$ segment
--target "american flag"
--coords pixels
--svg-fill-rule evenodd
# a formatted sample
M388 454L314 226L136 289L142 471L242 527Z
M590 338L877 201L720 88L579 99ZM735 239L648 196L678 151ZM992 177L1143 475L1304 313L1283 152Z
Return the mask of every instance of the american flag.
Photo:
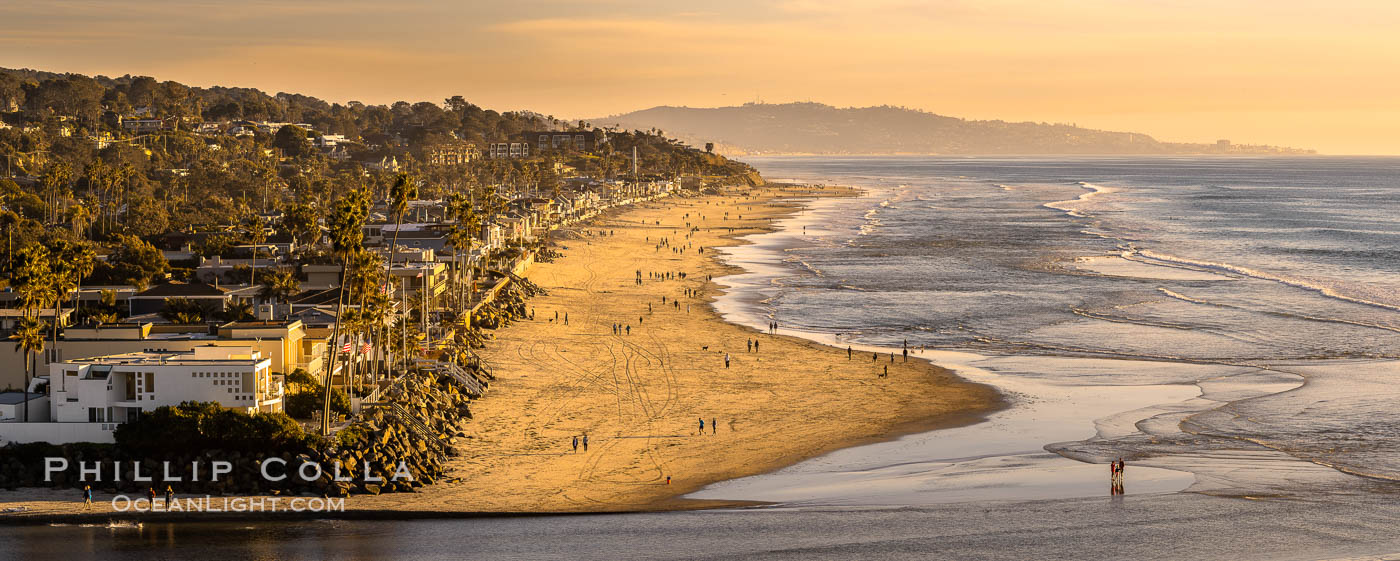
M360 351L360 354L365 355L370 353L372 347L368 342L362 344Z
M347 341L342 345L340 353L349 353L353 347L351 342Z

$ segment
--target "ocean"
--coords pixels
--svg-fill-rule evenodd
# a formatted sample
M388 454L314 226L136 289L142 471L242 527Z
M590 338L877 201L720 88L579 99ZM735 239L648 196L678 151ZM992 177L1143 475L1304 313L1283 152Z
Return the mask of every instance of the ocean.
M858 488L883 489L899 504L1004 498L1083 496L1089 493L1039 474L1112 459L1194 475L1181 489L1236 495L1310 496L1389 487L1400 479L1400 414L1394 413L1400 360L1400 159L1347 157L1271 158L1128 158L785 157L754 160L766 177L861 187L862 197L818 200L775 232L750 237L751 245L729 250L729 260L754 272L736 277L721 309L730 319L760 326L774 319L790 332L840 346L930 349L926 357L1002 390L1012 406L985 426L942 431L835 454L767 476L720 485L698 495L706 498L761 497L793 504L864 504ZM1177 485L1167 473L1155 471L1155 492Z
M953 558L964 559L1393 559L1400 551L1395 500L1400 474L1400 344L1400 159L1333 157L1283 158L981 158L911 157L779 157L750 159L767 178L857 186L862 196L814 200L773 232L748 237L749 245L724 250L725 258L748 272L716 280L732 288L715 305L727 318L761 328L776 320L783 332L868 352L912 351L1004 393L1008 406L980 423L842 450L769 474L712 485L694 497L769 501L773 506L698 512L416 521L330 521L0 528L0 559L240 558L741 559ZM1109 495L1107 461L1127 459L1126 495Z

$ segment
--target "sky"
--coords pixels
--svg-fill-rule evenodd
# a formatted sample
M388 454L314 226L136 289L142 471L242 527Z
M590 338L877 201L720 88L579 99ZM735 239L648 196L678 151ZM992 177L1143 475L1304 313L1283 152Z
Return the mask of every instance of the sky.
M593 118L661 105L722 106L751 102L815 101L838 106L898 105L962 118L1067 123L1102 129L1142 132L1167 141L1256 143L1311 148L1330 154L1400 154L1400 3L1393 0L1076 0L894 0L528 1L376 0L243 1L9 0L0 4L0 66L107 75L147 75L197 86L227 85L309 94L333 102L440 101L455 94L497 111L527 109L568 119Z

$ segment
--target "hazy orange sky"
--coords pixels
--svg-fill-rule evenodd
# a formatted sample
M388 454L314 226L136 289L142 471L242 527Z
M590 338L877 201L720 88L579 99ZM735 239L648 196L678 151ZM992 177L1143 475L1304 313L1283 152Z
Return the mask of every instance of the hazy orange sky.
M658 105L718 106L753 101L818 101L835 105L901 105L964 118L1070 122L1089 127L1143 132L1164 140L1208 142L1217 139L1315 148L1326 153L1400 154L1400 3L1393 0L1231 0L935 1L873 0L849 2L814 0L675 2L594 1L478 2L428 1L91 1L6 2L0 5L0 66L111 75L140 74L196 85L233 85L309 94L334 102L440 101L454 93L496 110L529 109L566 118L595 117Z

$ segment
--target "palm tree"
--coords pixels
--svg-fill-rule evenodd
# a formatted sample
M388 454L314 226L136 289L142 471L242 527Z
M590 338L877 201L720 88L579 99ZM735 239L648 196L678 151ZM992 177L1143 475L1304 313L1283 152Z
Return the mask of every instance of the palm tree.
M57 206L58 199L63 189L68 186L72 179L72 172L70 167L64 160L56 160L41 178L46 197L45 220L46 224L57 220L57 215L54 210Z
M394 213L396 226L393 238L391 243L385 278L384 292L392 291L392 269L398 241L403 222L403 218L410 200L416 199L419 195L417 179L403 173L397 175L389 193L390 203L390 210ZM407 297L405 293L403 297L406 302Z
M394 213L396 226L390 247L389 261L388 266L392 271L393 259L403 222L403 218L409 202L418 197L417 180L406 174L400 173L396 178L394 183L390 190L390 210Z
M197 302L188 298L176 297L166 300L164 309L159 312L160 316L168 321L179 324L195 324L204 322L208 311Z
M463 278L467 270L466 266L475 240L475 235L479 225L479 220L469 199L458 194L449 202L448 211L454 221L449 233L448 239L454 250L454 258L459 262L456 264L459 299L464 307L468 304L467 299L469 294L466 288L468 280Z
M365 302L365 307L364 311L374 353L372 363L374 368L372 378L377 381L380 377L380 366L382 362L385 339L387 335L386 321L392 308L390 299L387 294L378 291L371 294Z
M25 317L20 320L17 331L9 337L16 341L15 351L24 353L25 363L24 368L25 384L24 388L25 394L23 421L29 422L29 399L28 392L33 368L35 364L35 354L44 351L45 334L46 328L45 323L35 318Z
M299 281L293 272L286 270L278 270L265 275L259 296L270 300L284 302L288 307L285 318L291 315L290 302L291 298L301 291ZM273 319L276 315L274 311Z
M255 214L251 220L249 226L249 240L253 246L252 251L252 261L251 265L252 269L249 284L256 285L256 274L258 251L259 246L266 242L267 238L266 231L266 224L262 216Z
M26 247L17 254L19 262L13 269L10 281L11 285L18 296L25 316L37 317L40 311L51 299L53 288L53 261L50 251L43 244L35 243Z
M74 234L85 238L92 220L91 214L87 207L80 204L73 206L70 212L70 224Z
M334 371L334 353L338 352L343 309L348 290L345 280L352 258L363 251L363 227L369 211L369 201L366 192L357 189L348 193L337 202L328 222L332 251L341 259L340 291L336 311L337 320L333 327L327 350L325 390L323 398L322 435L329 435L330 398Z
M255 310L253 304L247 300L240 300L230 304L222 313L224 321L245 321L255 318Z

